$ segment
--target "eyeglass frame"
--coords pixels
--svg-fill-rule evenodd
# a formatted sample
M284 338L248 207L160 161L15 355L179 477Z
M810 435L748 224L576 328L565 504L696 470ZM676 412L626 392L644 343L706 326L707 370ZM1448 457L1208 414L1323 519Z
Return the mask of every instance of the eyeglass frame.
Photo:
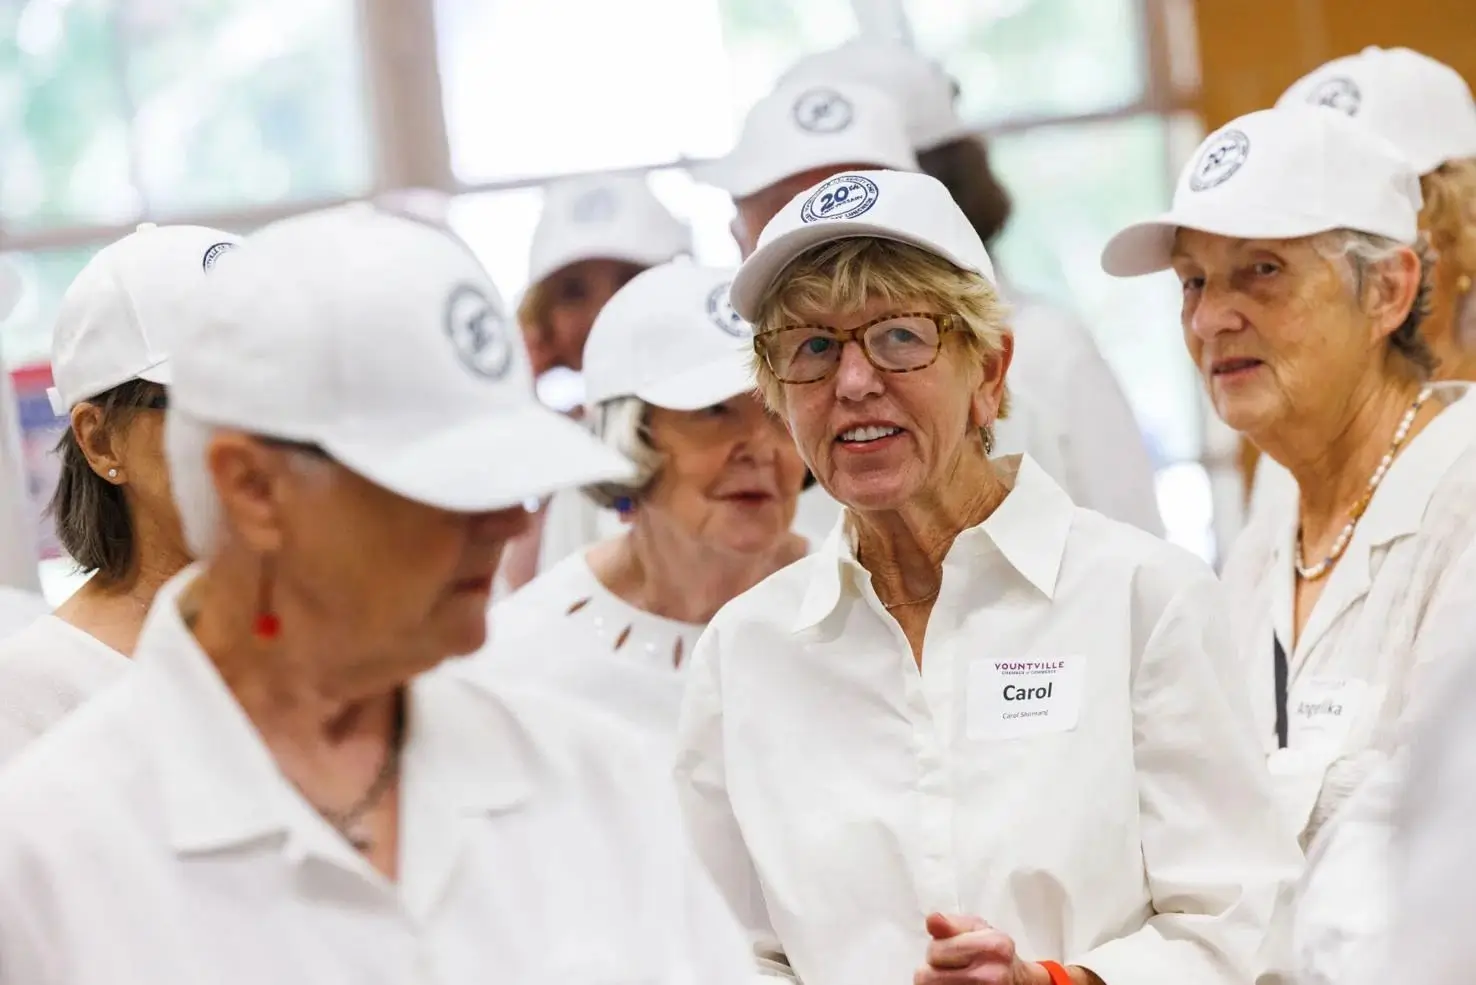
M942 350L944 335L962 329L958 316L933 312L895 312L874 319L848 330L842 330L830 325L809 323L784 326L756 334L753 339L754 350L780 383L789 386L805 385L826 381L840 369L839 356L832 369L823 376L803 381L789 381L780 377L762 343L763 339L784 332L809 328L820 329L833 333L842 346L853 341L860 345L864 358L878 372L898 374L920 371L935 364ZM925 364L907 369L893 369L879 366L866 345L863 334L871 328L889 321L906 318L925 318L933 322L938 331L938 340L931 358Z

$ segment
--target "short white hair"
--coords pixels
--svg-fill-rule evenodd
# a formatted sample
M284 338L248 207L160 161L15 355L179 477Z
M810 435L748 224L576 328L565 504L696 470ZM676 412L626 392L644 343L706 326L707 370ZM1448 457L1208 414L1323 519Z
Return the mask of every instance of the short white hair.
M1433 285L1434 257L1425 239L1408 246L1388 237L1347 229L1337 229L1311 237L1312 246L1326 259L1341 265L1343 278L1357 302L1361 304L1367 280L1374 268L1387 262L1406 250L1413 250L1420 261L1420 281L1415 301L1404 321L1389 338L1389 346L1402 357L1420 379L1429 379L1438 367L1438 360L1421 332L1429 314Z
M172 492L186 544L193 556L202 561L209 560L219 548L222 524L220 503L207 467L207 452L217 428L172 408L166 414L165 449Z
M655 479L664 461L664 456L651 445L647 428L649 405L635 396L624 396L605 401L591 409L587 426L597 439L634 464L637 468L633 479L626 483L604 483L584 487L582 492L603 508L617 508L618 502L625 499L633 504Z

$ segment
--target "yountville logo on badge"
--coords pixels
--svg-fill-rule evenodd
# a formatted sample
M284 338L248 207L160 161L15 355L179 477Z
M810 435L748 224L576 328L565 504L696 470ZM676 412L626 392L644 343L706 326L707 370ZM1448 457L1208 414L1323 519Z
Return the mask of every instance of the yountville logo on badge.
M712 323L725 333L736 338L743 338L752 334L751 326L732 308L730 300L731 282L726 282L714 288L709 294L706 303L707 314Z
M817 221L850 219L858 217L868 211L876 204L880 193L877 185L868 178L853 174L842 174L827 180L805 202L801 211L801 222L808 223Z
M1335 77L1326 80L1316 87L1308 97L1308 103L1333 109L1344 113L1349 116L1356 116L1361 108L1361 90L1352 79L1345 77Z
M796 101L793 108L793 115L796 123L801 129L816 133L835 133L845 130L853 121L854 111L850 101L832 89L819 88L806 91Z
M1188 186L1194 191L1204 191L1222 184L1238 171L1248 156L1250 148L1249 138L1241 131L1231 129L1217 134L1205 148L1195 165Z
M513 356L513 347L504 318L486 294L473 285L460 285L451 292L446 305L445 328L455 350L462 363L479 376L494 380L502 379L511 367Z

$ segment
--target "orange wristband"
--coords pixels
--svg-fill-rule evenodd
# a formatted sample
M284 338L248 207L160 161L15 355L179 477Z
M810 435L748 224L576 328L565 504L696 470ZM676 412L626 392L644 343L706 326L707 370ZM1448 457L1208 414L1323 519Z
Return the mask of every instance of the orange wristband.
M1043 961L1038 962L1047 972L1051 979L1052 985L1073 985L1070 975L1062 965L1053 961Z

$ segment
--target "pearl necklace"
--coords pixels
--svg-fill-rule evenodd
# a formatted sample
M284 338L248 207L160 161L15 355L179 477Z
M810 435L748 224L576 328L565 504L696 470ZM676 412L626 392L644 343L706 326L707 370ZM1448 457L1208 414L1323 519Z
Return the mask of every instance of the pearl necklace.
M1307 581L1314 581L1324 576L1341 557L1348 547L1357 524L1368 508L1373 497L1406 439L1421 406L1433 394L1433 389L1427 386L1421 390L1399 423L1390 446L1370 479L1365 493L1350 511L1348 521L1342 529L1326 557L1315 566L1305 567L1301 543L1301 533L1299 528L1295 550L1294 566L1298 577Z

